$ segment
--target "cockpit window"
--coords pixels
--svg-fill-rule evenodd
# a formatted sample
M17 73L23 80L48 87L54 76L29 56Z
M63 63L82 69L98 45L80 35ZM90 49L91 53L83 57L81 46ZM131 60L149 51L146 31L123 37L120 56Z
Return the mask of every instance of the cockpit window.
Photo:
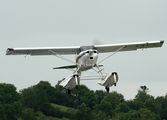
M94 50L94 53L98 53L97 50Z
M98 53L98 51L96 50L89 51L88 49L88 51L84 52L88 54Z

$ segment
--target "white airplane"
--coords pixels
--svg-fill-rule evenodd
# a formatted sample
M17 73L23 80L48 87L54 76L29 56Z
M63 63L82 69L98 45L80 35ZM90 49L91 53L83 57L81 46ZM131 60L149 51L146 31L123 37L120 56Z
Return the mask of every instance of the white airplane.
M68 61L74 63L74 65L58 67L54 68L55 69L74 69L74 70L73 74L68 77L62 81L61 81L60 85L61 85L68 90L67 91L69 94L71 90L76 87L77 88L80 83L80 79L86 79L90 80L95 79L99 79L98 85L99 84L105 87L106 91L109 92L109 87L110 87L114 85L115 87L118 80L118 76L117 72L107 73L106 74L103 68L102 69L103 65L98 64L100 63L111 56L118 52L123 51L128 51L148 48L161 47L165 41L161 40L159 41L137 42L130 43L112 44L95 45L87 46L80 46L60 47L44 47L24 48L8 48L6 52L6 55L29 55L33 56L38 55L54 55L60 58ZM81 72L84 71L88 70L91 69L95 70L98 74L98 76L81 76ZM97 63L99 53L104 53L106 52L112 52L112 54L111 54L99 62ZM76 54L76 61L74 62L63 56L61 55L68 55L71 54Z

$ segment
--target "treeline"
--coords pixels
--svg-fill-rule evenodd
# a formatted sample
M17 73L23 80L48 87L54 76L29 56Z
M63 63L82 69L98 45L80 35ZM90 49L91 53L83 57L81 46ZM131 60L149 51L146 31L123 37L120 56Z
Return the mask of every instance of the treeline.
M40 81L38 84L24 89L17 92L15 86L11 84L0 83L0 119L3 120L70 120L128 120L167 120L167 95L158 97L154 97L150 95L143 91L139 91L133 100L125 100L123 95L114 91L115 92L106 93L105 91L99 90L93 91L89 89L84 85L80 85L77 89L73 89L70 95L65 92L67 91L58 84L53 87L49 82L45 81ZM63 110L59 107L56 107L57 105L66 106L67 110Z

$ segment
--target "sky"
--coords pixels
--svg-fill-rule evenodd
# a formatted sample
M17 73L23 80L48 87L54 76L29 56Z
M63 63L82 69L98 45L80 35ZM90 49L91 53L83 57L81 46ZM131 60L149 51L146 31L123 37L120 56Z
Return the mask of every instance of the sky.
M49 81L53 87L56 85L58 81L72 74L72 71L64 70L55 70L51 69L58 66L71 65L71 63L62 60L54 56L5 56L7 47L48 47L71 46L75 46L92 45L95 38L105 44L125 43L132 42L152 41L157 40L167 40L167 1L165 0L157 1L159 0L142 0L138 1L130 0L125 1L119 0L105 0L107 1L99 0L86 0L82 1L72 0L33 0L21 1L23 0L12 1L0 0L0 77L0 83L10 83L15 85L18 91L36 84L42 80ZM160 48L156 48L124 52L119 52L103 62L104 67L107 72L117 72L119 76L118 86L109 88L112 91L116 91L124 95L125 99L133 99L142 85L146 85L149 89L149 94L155 97L166 95L167 91L167 44L166 43ZM87 85L90 90L105 90L103 86L98 85L96 81L91 80L89 81L81 81L81 84ZM108 54L99 54L99 61L111 54L107 53ZM65 57L75 61L75 55L69 55ZM93 71L87 71L88 75Z

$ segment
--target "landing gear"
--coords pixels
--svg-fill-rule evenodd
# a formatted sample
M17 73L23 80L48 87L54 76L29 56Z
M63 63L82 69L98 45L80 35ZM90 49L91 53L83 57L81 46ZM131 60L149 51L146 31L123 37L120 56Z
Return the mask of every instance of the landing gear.
M79 76L78 74L74 74L73 76L68 76L70 77L66 78L67 83L63 84L64 88L66 88L66 92L67 94L71 94L71 90L74 88L78 89L79 85L79 81L80 83L79 79L80 81Z
M73 75L74 78L76 83L76 88L79 84L79 76L77 75Z
M106 91L109 92L109 87L105 87Z
M71 92L71 90L67 89L67 93L70 94Z
M116 83L114 83L114 86L116 86Z
M76 85L76 89L78 89L78 85Z

